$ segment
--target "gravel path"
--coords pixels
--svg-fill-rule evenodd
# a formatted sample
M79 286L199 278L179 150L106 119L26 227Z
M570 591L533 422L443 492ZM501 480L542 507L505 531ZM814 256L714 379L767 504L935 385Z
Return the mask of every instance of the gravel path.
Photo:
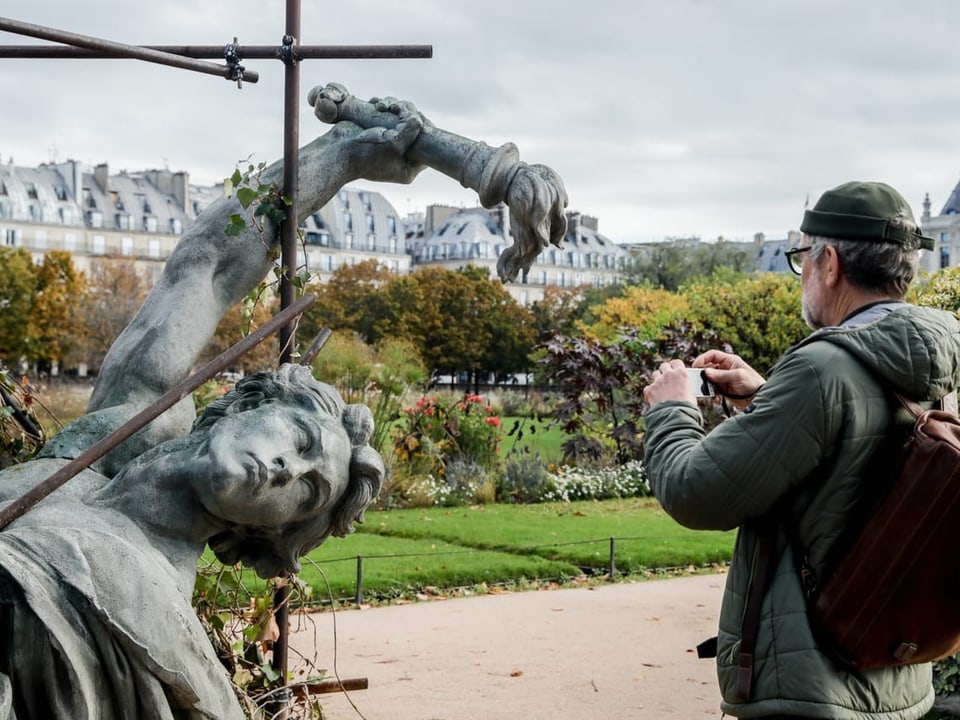
M713 574L593 587L497 594L313 614L306 628L291 634L291 649L302 653L333 675L335 626L338 674L342 678L368 678L369 689L320 696L326 720L476 720L494 718L521 718L528 720L659 718L721 718L713 661L696 659L695 645L715 632L725 576Z

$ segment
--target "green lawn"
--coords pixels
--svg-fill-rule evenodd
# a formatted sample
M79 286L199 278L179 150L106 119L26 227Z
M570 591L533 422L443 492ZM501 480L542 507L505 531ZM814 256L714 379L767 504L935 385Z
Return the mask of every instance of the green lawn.
M539 420L532 418L504 416L501 420L505 438L500 446L500 457L507 458L513 454L528 453L538 456L546 463L560 464L563 454L561 447L567 436L560 427L548 420Z
M442 589L519 581L564 580L586 572L601 574L609 570L611 541L614 537L614 561L618 574L634 574L656 569L694 566L699 567L728 561L732 551L734 532L696 532L681 527L668 517L652 498L525 505L496 504L479 507L438 508L368 512L366 523L348 538L332 538L306 558L299 578L313 589L313 600L355 597L358 568L357 555L362 557L362 588L364 598L394 598L430 586ZM243 580L254 592L262 585L250 574Z
M581 566L603 568L608 567L610 538L615 537L615 562L619 569L630 571L649 568L700 565L729 560L734 533L692 531L680 526L665 514L655 500L646 497L616 500L522 505L499 504L476 507L439 508L370 512L360 532L403 538L434 538L472 548L500 550L568 561Z

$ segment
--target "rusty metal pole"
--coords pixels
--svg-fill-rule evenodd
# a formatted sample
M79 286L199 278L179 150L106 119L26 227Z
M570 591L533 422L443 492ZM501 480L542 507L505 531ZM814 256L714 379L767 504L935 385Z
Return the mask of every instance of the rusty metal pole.
M295 56L298 61L317 59L428 59L432 57L432 45L352 45L296 46ZM115 51L54 45L0 45L0 58L37 59L108 59L122 57ZM224 45L145 45L138 48L198 59L222 59L224 55ZM277 46L247 45L236 44L237 55L246 60L267 59L276 60L280 54Z
M51 41L67 43L74 46L102 52L107 52L114 56L133 58L155 63L209 74L231 79L231 68L174 54L54 29L0 17L0 30L7 31ZM244 70L237 78L255 84L259 78L259 73Z
M281 59L285 65L284 100L284 129L283 138L284 160L282 193L288 200L287 217L281 227L281 261L283 270L280 283L281 309L294 303L295 287L293 281L297 267L298 223L299 116L300 73L295 53L300 37L301 20L300 0L286 0L286 30L282 40ZM274 594L274 610L279 634L273 646L272 665L279 675L278 699L273 716L280 720L286 720L291 697L287 686L288 664L289 613L289 584L281 580ZM280 362L291 362L295 353L295 323L291 323L280 331Z

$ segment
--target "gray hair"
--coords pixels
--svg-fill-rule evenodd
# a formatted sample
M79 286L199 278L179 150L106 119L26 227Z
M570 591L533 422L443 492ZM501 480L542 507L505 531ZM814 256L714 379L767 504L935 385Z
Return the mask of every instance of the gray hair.
M819 236L810 236L810 260L816 260L822 254L825 247L829 245L835 247L845 275L851 283L863 289L881 292L899 299L904 297L919 268L919 248L909 248L898 242L844 240Z
M224 416L252 409L271 402L295 404L341 422L352 445L348 488L335 507L310 518L275 528L237 526L212 537L209 544L219 559L226 564L241 562L252 567L264 578L299 571L299 557L321 544L330 534L341 537L354 532L354 522L363 523L365 510L379 493L385 472L382 457L368 444L374 429L373 415L365 405L344 403L336 389L315 379L307 367L285 363L276 373L258 372L241 379L231 391L209 405L195 422L191 433L202 433Z

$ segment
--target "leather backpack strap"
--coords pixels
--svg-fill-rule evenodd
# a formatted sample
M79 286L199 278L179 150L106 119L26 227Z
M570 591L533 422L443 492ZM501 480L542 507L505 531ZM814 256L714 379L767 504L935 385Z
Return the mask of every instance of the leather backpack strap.
M735 693L739 701L746 702L751 698L756 643L759 630L762 604L771 583L776 563L776 525L768 522L759 533L753 569L741 626L741 635Z

